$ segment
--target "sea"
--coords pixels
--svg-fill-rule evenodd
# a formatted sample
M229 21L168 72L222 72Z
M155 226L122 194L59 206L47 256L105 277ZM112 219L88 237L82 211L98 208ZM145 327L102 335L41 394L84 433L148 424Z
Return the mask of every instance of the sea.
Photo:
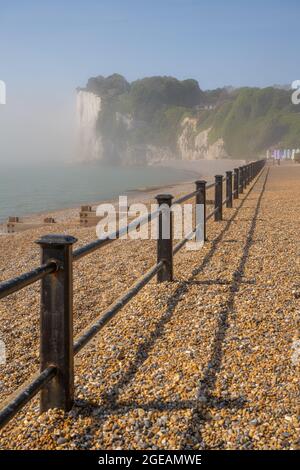
M29 164L25 166L2 166L0 174L0 222L4 222L8 216L23 216L41 212L49 212L65 208L77 207L77 205L91 203L115 198L130 191L173 184L184 181L189 181L196 177L196 173L188 170L161 166L133 167L112 167L96 164L61 164L45 165Z

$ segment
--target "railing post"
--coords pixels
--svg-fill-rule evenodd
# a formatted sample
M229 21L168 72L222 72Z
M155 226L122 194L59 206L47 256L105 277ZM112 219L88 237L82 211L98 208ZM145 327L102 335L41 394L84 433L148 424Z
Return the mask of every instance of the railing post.
M232 200L232 171L226 171L226 207L228 208L232 208L233 201Z
M243 187L245 190L247 185L246 172L246 166L243 166Z
M53 408L59 408L67 411L73 406L74 393L73 318L73 290L72 267L72 245L77 241L73 236L49 234L40 238L37 242L41 247L41 261L43 265L53 259L57 264L58 270L42 279L41 284L41 307L40 330L40 367L42 372L49 365L57 366L57 375L41 390L40 407L41 413Z
M223 199L223 176L221 175L216 175L215 178L215 207L216 211L214 215L214 220L217 221L221 221L222 219L222 215L223 203L222 205Z
M203 180L195 181L197 194L196 195L196 205L203 205L203 213L202 211L203 217L203 240L205 241L207 240L206 233L206 186L207 182Z
M243 172L243 167L239 167L239 194L243 194L244 183L243 180L244 175Z
M238 168L234 168L234 188L233 197L234 199L238 199L239 195L239 170Z
M157 282L172 281L173 279L173 242L172 244L173 235L172 216L171 207L173 196L169 194L161 194L156 196L156 199L159 206L166 208L158 215L158 231L157 254L157 262L163 261L164 263L163 269L160 270L157 275Z

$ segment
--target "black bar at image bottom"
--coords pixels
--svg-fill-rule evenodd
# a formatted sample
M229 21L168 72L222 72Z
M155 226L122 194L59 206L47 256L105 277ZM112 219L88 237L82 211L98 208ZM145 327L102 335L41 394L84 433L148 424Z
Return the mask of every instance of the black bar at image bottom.
M101 467L116 466L120 468L136 468L142 465L155 466L159 465L211 467L217 465L240 466L244 464L252 465L257 464L295 464L299 457L298 451L210 451L178 450L174 451L170 450L145 451L141 450L133 451L111 450L87 451L4 451L0 452L0 464L4 469L6 464L29 464L34 467L46 464L52 465L57 464L85 465Z

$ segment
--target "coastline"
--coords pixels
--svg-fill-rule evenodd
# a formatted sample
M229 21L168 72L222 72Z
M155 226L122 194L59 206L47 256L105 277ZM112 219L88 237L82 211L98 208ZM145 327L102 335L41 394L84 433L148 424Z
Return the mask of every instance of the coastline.
M139 202L155 202L154 199L157 194L162 191L167 193L171 193L175 196L181 193L193 191L193 184L198 178L205 179L209 181L213 179L213 175L217 173L223 173L227 170L232 169L243 164L245 160L237 160L225 159L223 160L204 160L182 161L174 160L157 164L156 166L168 168L191 173L191 179L186 181L186 174L184 180L166 184L151 186L132 188L120 193L127 196L129 204ZM47 217L53 217L57 223L53 225L55 226L59 223L65 223L72 222L77 217L78 221L80 206L87 204L94 206L104 203L110 203L116 206L118 202L118 197L112 198L105 198L98 200L81 202L68 207L58 208L54 210L46 210L29 213L19 217L22 221L35 224L41 223L42 220ZM5 232L6 226L6 221L0 222L0 236L16 234L8 234Z
M110 199L103 199L96 201L90 201L86 203L77 204L73 206L50 211L45 211L30 213L19 218L23 221L30 223L37 223L42 221L46 217L53 217L57 223L67 223L71 221L76 217L79 219L79 213L81 205L89 204L94 207L104 203L109 203L115 206L118 204L118 196ZM169 185L152 186L145 188L128 189L120 195L127 195L129 204L137 202L150 202L149 199L154 202L155 195L163 190L167 192L173 191L174 195L176 195L181 192L188 192L187 188L192 188L193 183L198 178L188 181L179 182ZM7 222L2 222L0 225L0 230L5 228ZM1 235L15 235L13 234L9 234L0 232Z

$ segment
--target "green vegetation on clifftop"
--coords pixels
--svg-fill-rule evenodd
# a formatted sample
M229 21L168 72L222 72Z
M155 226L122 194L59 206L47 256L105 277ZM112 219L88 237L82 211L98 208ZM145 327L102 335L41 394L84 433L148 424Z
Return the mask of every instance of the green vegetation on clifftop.
M86 89L102 97L103 102L98 121L98 130L105 146L107 158L112 161L117 161L128 146L153 145L168 148L174 156L178 155L178 138L182 130L181 126L182 120L186 115L197 119L197 132L210 128L208 142L212 144L219 139L223 139L225 149L228 155L238 158L246 157L251 158L263 153L269 148L275 146L290 148L300 147L300 105L295 106L291 102L291 91L270 87L262 89L256 88L243 88L237 89L227 88L205 91L201 90L197 81L191 79L180 81L172 77L149 77L129 83L121 75L115 74L106 78L100 76L89 80Z
M269 147L278 146L289 148L299 147L300 141L300 106L291 104L291 92L270 87L264 89L252 88L242 88L234 91L229 99L225 101L222 105L207 113L203 113L199 121L200 128L211 128L209 140L211 144L219 138L223 138L228 154L236 157L241 156L250 157L265 152Z

